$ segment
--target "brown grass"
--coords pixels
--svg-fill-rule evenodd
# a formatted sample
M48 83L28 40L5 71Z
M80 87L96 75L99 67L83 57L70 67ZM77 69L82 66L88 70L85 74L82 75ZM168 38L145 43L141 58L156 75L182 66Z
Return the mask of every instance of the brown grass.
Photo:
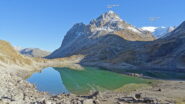
M149 37L143 37L137 34L133 33L134 32L127 30L123 30L125 31L118 31L113 33L116 34L126 40L133 41L151 41L155 40L154 36L153 38L152 35L149 35Z
M32 60L30 58L20 55L8 42L1 40L0 41L0 61L8 64L16 64L21 65L28 64L32 64Z

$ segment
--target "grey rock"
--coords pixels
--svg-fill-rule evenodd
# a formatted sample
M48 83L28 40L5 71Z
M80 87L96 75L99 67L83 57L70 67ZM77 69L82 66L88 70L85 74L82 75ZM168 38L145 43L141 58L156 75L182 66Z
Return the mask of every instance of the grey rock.
M44 104L57 104L53 102L48 100L44 100L43 103Z
M121 97L123 98L118 98L119 103L120 102L123 102L132 103L136 101L137 100L132 97Z
M50 52L42 50L38 48L27 48L19 50L20 53L27 56L32 57L44 57L49 55L50 53Z
M85 99L83 102L83 104L94 104L93 99Z
M137 93L139 94L135 94L135 98L138 100L142 98L142 93Z
M98 100L94 100L94 104L100 104L102 103Z
M150 104L155 102L153 98L151 98L145 97L143 100L144 103Z

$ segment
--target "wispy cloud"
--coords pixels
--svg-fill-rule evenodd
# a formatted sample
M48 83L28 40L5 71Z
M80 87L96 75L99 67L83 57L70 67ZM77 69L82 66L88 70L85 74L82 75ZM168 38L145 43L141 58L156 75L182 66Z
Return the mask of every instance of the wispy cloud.
M148 17L148 20L152 22L156 21L161 18L159 17Z
M112 8L121 6L118 4L110 4L112 5L107 5L107 8Z

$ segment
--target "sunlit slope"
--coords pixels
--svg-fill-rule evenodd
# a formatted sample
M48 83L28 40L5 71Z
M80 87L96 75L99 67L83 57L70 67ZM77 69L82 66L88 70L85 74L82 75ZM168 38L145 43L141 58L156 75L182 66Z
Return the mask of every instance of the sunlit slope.
M33 61L29 58L23 56L18 53L10 44L10 43L7 42L3 40L0 40L0 62L6 64L11 64L24 65L28 64L29 65L33 63Z

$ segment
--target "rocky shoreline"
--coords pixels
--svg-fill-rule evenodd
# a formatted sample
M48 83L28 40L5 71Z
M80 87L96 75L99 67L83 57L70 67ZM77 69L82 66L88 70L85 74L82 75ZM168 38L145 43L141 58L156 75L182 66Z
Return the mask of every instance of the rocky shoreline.
M48 94L44 92L40 92L36 90L35 86L31 84L26 81L21 77L2 68L0 68L1 69L0 74L1 74L0 78L1 80L0 87L1 85L0 94L0 104L120 104L127 103L150 104L154 104L159 103L159 104L163 103L170 104L174 104L178 102L176 101L184 101L185 95L185 82L181 81L160 81L160 83L154 85L149 87L136 90L128 93L122 92L95 92L87 96L82 96L71 94L62 94L54 96ZM23 74L26 71L22 71ZM138 99L137 96L141 96Z

